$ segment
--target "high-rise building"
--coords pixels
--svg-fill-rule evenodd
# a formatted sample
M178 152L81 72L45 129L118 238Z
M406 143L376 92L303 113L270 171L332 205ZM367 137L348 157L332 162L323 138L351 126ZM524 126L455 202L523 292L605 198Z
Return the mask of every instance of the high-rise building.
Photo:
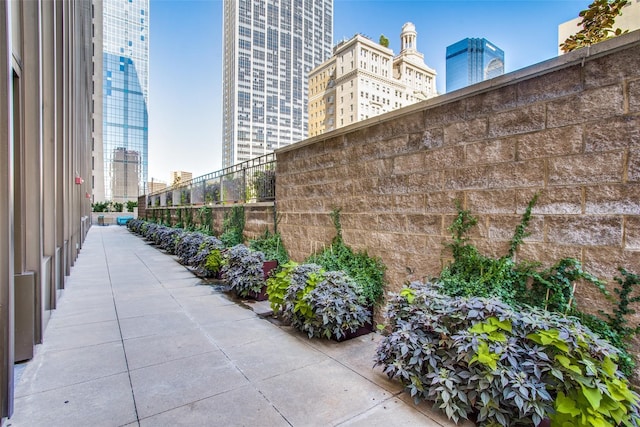
M462 88L469 85L493 78L498 76L504 74L504 52L499 48L483 38L467 38L447 47L446 52L446 91L448 92Z
M96 104L94 124L94 150L93 195L94 201L118 201L137 200L138 195L145 193L148 171L148 115L147 111L149 80L149 0L94 0L94 6L102 9L102 20L94 20L95 33L94 46L98 47L95 52L94 62L98 71L94 76L94 100Z
M309 136L317 135L436 96L436 72L425 64L423 55L417 51L417 33L413 23L405 23L401 33L401 51L395 58L392 50L362 35L358 35L337 45L331 58L312 70L309 75Z
M193 176L192 172L180 171L171 171L170 176L170 184L180 183L184 183L192 180Z
M331 56L333 25L333 0L224 0L223 22L224 42L223 137L223 168L271 152L275 149L306 138L308 134L308 107L307 102L308 72Z
M615 29L619 28L624 31L634 31L640 29L640 0L629 0L627 4L621 9L621 14L615 18L612 28ZM580 22L582 22L583 17L578 17L558 25L558 53L559 55L564 53L560 47L561 44L565 42L567 38L575 34L581 29Z

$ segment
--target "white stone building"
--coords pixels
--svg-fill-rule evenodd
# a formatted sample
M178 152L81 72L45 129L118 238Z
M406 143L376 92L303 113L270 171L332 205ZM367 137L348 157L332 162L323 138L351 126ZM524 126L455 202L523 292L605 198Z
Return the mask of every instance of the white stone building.
M358 35L337 45L331 58L312 70L309 75L309 136L314 136L436 96L436 72L425 64L423 55L416 48L417 33L413 24L409 22L403 26L401 34L401 51L395 58L392 50L362 35Z

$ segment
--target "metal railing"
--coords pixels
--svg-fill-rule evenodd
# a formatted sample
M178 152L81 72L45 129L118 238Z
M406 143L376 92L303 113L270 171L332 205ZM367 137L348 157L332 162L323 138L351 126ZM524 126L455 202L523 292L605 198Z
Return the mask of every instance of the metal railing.
M248 203L264 201L271 201L275 199L275 185L276 157L273 152L236 165L194 178L188 181L151 193L147 196L147 208L158 207L183 206L194 205L212 205L230 203Z

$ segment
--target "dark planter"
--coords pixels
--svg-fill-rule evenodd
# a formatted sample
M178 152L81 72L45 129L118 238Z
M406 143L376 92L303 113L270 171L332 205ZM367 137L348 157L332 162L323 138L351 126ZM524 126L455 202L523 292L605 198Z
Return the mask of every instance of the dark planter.
M276 260L271 260L269 261L264 261L262 269L263 269L264 279L267 280L270 276L273 271L278 265L278 261Z
M373 326L372 322L367 322L367 323L354 331L349 330L345 331L345 335L339 338L333 336L332 339L338 342L342 342L351 339L374 332Z

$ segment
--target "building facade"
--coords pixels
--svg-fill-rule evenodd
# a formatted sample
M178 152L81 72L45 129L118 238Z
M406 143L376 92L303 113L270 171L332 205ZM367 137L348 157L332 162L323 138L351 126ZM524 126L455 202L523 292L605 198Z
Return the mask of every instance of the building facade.
M486 80L499 76L504 74L504 52L499 48L484 38L467 38L447 47L446 52L446 91L449 92Z
M223 168L272 152L278 148L306 138L308 134L308 105L307 101L308 73L331 55L333 27L333 0L223 0L223 39L224 47L223 74L224 78L223 97Z
M41 343L44 331L83 243L90 224L91 206L91 162L92 74L92 14L99 15L88 1L13 1L1 0L0 5L0 314L0 414L4 421L13 412L14 362L31 359L35 344Z
M628 2L622 9L621 15L617 16L613 25L614 29L619 28L625 31L634 31L640 29L640 0L628 0ZM579 25L583 18L579 17L563 23L558 26L558 54L560 55L564 53L560 47L561 44L564 43L567 38L577 33L581 29Z
M193 176L192 172L180 171L171 171L170 176L170 181L169 181L172 185L176 183L185 183L192 180Z
M417 33L413 23L405 23L401 33L401 52L395 57L392 50L362 35L358 35L337 45L331 58L312 70L309 75L309 136L314 136L436 96L436 72L425 64L423 55L417 50Z
M97 29L94 43L103 49L95 51L101 72L95 72L95 86L99 88L93 101L99 104L94 122L94 172L93 177L94 201L118 201L137 200L138 195L145 193L148 174L148 115L147 111L149 79L149 0L96 0L95 7L102 9L102 19L94 24Z

